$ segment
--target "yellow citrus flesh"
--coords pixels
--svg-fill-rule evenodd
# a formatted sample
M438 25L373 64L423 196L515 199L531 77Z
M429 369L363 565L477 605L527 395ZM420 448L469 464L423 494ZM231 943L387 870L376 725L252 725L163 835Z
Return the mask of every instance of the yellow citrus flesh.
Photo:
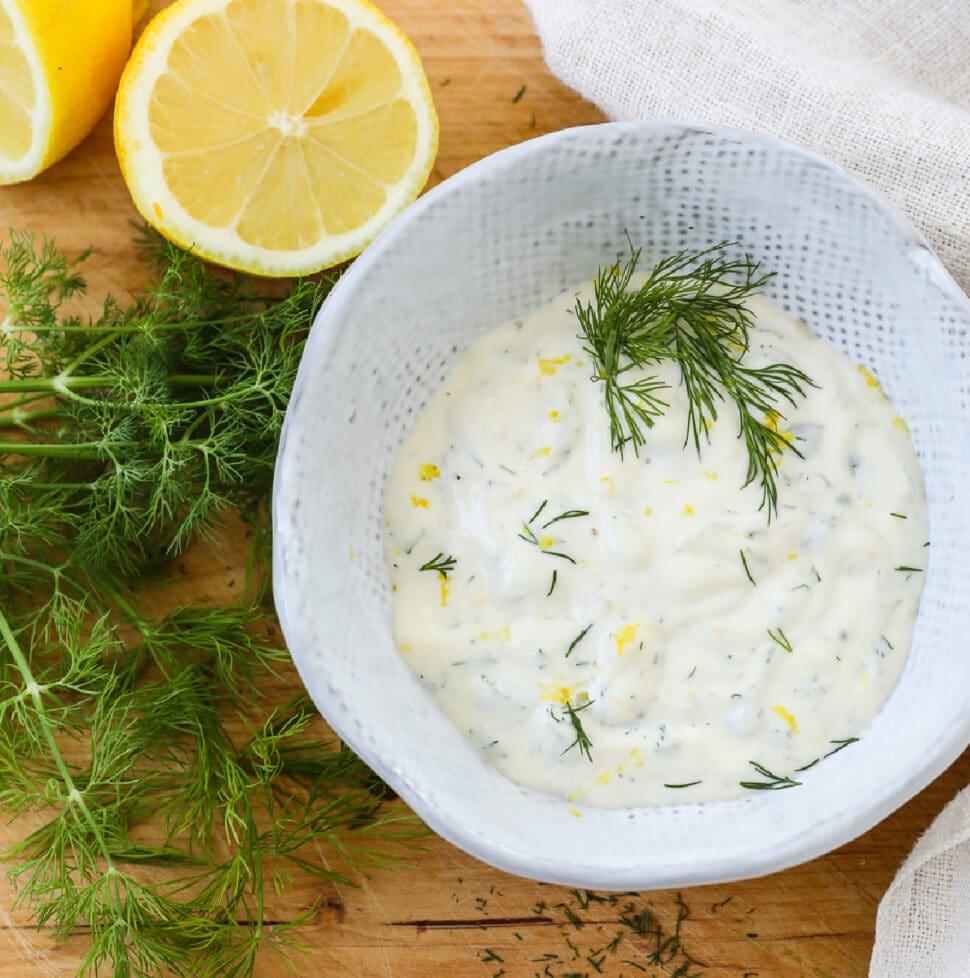
M49 0L0 0L0 184L27 180L64 156L85 137L108 107L130 49L132 28L132 0L86 0L82 3L53 3Z
M437 150L437 120L425 74L411 44L378 10L363 0L178 0L150 23L135 49L119 88L115 118L116 147L125 178L141 215L170 239L224 265L265 275L292 275L331 266L359 252L423 188Z

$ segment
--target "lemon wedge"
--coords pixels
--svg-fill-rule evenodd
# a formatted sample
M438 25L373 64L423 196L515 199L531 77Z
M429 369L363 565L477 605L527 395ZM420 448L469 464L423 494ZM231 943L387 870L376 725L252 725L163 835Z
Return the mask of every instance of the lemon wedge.
M383 14L364 0L177 0L152 20L136 45L120 83L115 112L115 143L122 171L138 211L168 239L222 265L267 276L302 274L329 267L358 253L401 210L418 195L428 176L437 150L438 124L428 84L415 48Z
M28 180L70 152L90 131L109 105L130 49L132 33L132 0L86 0L82 2L56 3L51 0L0 0L0 185Z

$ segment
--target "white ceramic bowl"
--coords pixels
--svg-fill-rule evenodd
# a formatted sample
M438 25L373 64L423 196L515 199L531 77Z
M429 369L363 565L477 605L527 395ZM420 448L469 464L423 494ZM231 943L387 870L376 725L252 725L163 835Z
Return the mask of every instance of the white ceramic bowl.
M483 160L431 191L399 217L345 274L318 316L304 356L285 427L274 493L274 584L277 607L294 661L314 701L338 734L440 834L485 861L526 877L596 888L656 888L741 878L778 870L823 853L864 832L928 783L958 756L970 739L970 358L970 304L912 227L866 186L815 154L765 136L699 125L619 123L568 130L521 144ZM389 581L382 555L382 496L392 459L419 411L470 342L488 328L537 307L626 250L626 231L650 258L733 238L777 275L769 289L774 298L876 373L911 429L926 479L932 544L914 644L897 690L855 745L805 775L802 787L719 803L621 809L587 809L576 819L562 801L515 785L483 761L407 668L391 637Z

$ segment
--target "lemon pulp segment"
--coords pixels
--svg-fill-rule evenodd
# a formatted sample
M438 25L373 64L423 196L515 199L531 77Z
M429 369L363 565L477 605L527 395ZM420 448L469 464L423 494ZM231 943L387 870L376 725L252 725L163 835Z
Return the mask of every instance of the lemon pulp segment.
M36 101L36 94L30 65L24 52L17 40L17 35L10 15L0 4L0 161L12 163L20 159L30 150L33 140L33 124L32 111Z
M177 242L194 244L203 255L253 270L286 273L294 260L302 271L331 264L359 251L389 217L416 196L428 174L437 142L437 124L423 72L411 46L377 10L357 0L185 0L185 22L140 42L151 48L123 80L116 123L119 157L137 205L146 217Z

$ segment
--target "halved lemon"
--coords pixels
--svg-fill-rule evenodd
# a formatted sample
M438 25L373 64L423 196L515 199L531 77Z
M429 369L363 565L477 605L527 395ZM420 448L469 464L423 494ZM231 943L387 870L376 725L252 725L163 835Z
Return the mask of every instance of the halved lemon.
M167 238L223 265L264 275L302 274L328 267L356 254L422 190L437 152L438 125L429 87L415 48L387 18L365 0L177 0L148 24L121 79L115 110L115 142L122 170L138 211Z
M30 179L71 151L88 133L109 106L130 49L132 33L132 0L87 0L57 4L51 0L0 0L0 185Z

